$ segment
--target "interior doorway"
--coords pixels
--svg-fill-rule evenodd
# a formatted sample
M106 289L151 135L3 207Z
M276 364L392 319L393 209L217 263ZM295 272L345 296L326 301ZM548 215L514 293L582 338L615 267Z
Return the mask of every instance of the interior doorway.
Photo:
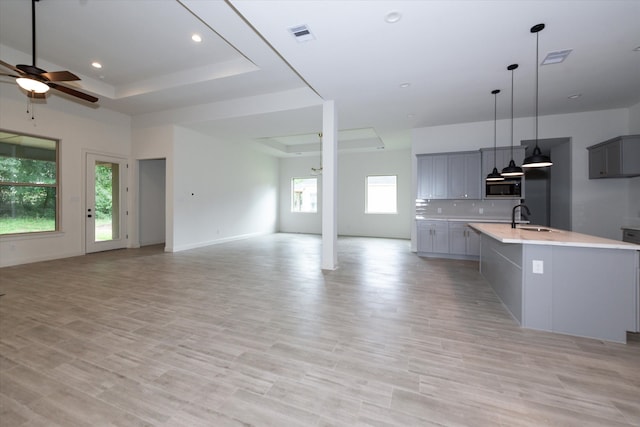
M139 218L138 225L140 246L146 246L166 243L166 159L146 159L138 161L138 174Z
M89 253L124 248L127 242L126 227L126 159L87 152L86 159L86 196L85 219L85 252Z
M567 230L572 230L571 211L571 173L572 169L571 154L571 138L559 138L539 139L538 144L542 153L550 156L553 162L553 166L546 168L525 168L525 201L531 212L529 219L532 224L540 225ZM527 156L531 153L536 144L536 140L521 141L521 145L527 146Z

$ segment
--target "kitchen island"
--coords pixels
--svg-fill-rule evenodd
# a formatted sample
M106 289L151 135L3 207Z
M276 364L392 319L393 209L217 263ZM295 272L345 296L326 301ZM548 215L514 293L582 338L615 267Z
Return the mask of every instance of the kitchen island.
M640 332L640 296L639 281L640 245L561 230L527 225L514 228L507 224L470 223L469 226L481 234L480 270L505 306L522 327L617 342L626 342L627 332Z

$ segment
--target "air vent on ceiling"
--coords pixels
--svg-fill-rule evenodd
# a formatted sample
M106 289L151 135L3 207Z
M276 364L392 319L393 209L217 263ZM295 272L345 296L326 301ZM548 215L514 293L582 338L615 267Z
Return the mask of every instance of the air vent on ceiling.
M304 42L316 39L311 32L307 25L297 25L299 26L289 27L289 31L295 38L299 42Z
M572 49L566 49L564 50L556 51L548 53L540 65L544 65L557 64L563 62L568 56L572 51Z

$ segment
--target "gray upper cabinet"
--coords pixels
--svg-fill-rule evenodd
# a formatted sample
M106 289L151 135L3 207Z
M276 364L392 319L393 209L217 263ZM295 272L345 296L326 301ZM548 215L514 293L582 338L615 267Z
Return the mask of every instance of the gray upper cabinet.
M449 153L417 156L417 198L422 199L480 199L481 194L480 161L480 152L462 152L460 153Z
M447 199L447 182L448 156L445 154L438 154L434 155L417 155L417 198L424 199Z
M640 176L640 135L631 135L627 136L620 136L587 148L589 151L589 179L631 177Z
M481 179L480 175L481 163L480 152L475 152L467 152L451 154L448 155L448 176L447 199L481 199Z

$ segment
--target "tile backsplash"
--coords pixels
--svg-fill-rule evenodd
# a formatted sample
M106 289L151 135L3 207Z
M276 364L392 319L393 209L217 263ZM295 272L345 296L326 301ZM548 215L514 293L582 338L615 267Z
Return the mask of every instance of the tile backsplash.
M436 200L416 199L416 218L419 219L427 217L432 218L456 218L454 217L467 218L510 219L513 206L519 204L520 200Z

